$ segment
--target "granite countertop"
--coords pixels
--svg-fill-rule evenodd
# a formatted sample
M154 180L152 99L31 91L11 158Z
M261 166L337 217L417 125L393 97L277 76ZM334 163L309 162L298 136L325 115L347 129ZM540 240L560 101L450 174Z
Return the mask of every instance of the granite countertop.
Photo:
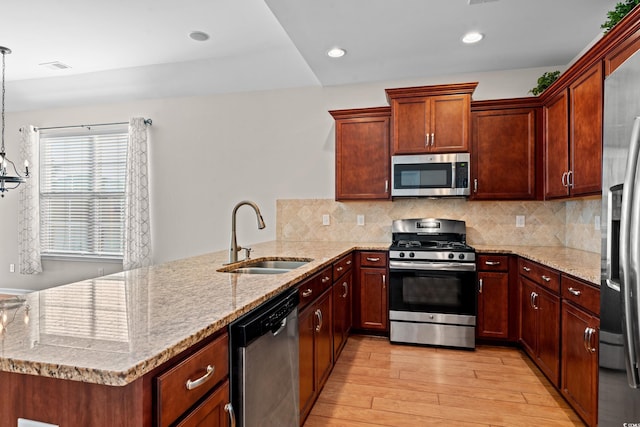
M311 262L287 273L272 275L232 274L217 271L227 261L228 251L221 251L56 287L26 295L24 305L9 310L8 322L4 331L0 332L0 371L13 372L116 386L128 384L205 338L215 333L237 318L284 290L311 276L353 250L387 250L390 243L316 242L288 242L274 241L253 245L253 258L270 257L312 258ZM512 253L539 262L595 284L599 283L599 255L567 248L504 246L475 246L478 252L493 253ZM23 322L28 307L29 323Z
M477 252L492 253L501 253L514 254L545 265L588 282L598 287L600 286L601 257L599 253L590 252L574 249L562 247L517 246L499 246L473 245Z
M354 249L387 250L390 243L308 242L281 242L276 241L253 245L252 258L269 257L302 257L314 260L288 273L271 275L233 274L215 271L227 263L228 251L222 251L56 287L26 295L24 305L8 310L8 322L4 331L0 333L0 371L13 372L117 386L126 385L198 342L223 328L234 320L263 302L312 275ZM28 305L28 325L23 321L27 310Z

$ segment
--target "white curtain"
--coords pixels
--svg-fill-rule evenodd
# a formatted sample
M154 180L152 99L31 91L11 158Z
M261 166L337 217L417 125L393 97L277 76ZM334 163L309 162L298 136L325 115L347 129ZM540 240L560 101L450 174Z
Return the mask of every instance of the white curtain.
M125 219L123 269L127 270L151 265L152 260L151 235L149 204L148 163L147 125L143 118L131 118L129 124L129 141L127 157L125 211Z
M40 249L40 215L39 192L39 174L38 170L39 160L39 132L32 126L23 126L20 130L21 134L20 155L20 163L27 159L29 166L29 177L19 188L20 197L19 202L19 273L24 274L36 274L42 272L42 267Z

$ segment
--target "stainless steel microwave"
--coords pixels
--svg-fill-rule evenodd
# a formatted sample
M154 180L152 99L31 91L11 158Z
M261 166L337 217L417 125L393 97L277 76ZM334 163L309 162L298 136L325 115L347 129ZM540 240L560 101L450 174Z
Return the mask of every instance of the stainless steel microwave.
M470 153L450 153L446 154L402 155L392 156L392 183L391 196L396 197L445 196L467 196L471 193L469 185L470 179Z

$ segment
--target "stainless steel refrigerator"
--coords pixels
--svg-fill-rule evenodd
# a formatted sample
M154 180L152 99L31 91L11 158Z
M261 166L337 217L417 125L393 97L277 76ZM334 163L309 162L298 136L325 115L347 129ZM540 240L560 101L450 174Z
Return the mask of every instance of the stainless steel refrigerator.
M602 216L601 299L600 328L598 419L600 427L632 425L640 422L640 327L639 323L640 303L640 171L638 157L640 149L640 54L636 53L605 79L604 99Z

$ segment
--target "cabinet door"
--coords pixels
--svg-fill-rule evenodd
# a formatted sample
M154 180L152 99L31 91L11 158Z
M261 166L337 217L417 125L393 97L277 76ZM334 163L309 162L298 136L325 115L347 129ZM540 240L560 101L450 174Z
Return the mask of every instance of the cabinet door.
M531 281L521 276L520 279L520 331L519 335L520 341L524 348L531 357L535 359L537 352L537 318L535 306L536 290L536 285Z
M306 414L309 412L314 401L316 389L316 381L314 365L315 360L314 351L314 338L315 328L314 303L299 312L298 320L299 322L299 368L300 400L300 416L301 420L305 419Z
M430 98L430 129L427 127L427 133L432 133L430 144L429 148L431 152L464 152L469 151L469 147L470 95L444 95L442 96L435 96Z
M408 98L394 99L392 102L392 112L393 154L400 154L423 153L428 151L428 145L431 141L426 138L431 128L428 100L423 97L417 97L415 98Z
M478 292L478 317L477 336L488 338L508 338L509 334L508 328L509 320L509 295L508 291L509 281L508 273L480 272L478 274L479 285Z
M315 355L315 376L317 380L316 386L316 390L320 390L330 373L333 365L333 347L332 324L332 290L330 287L318 300L314 305L314 317L315 325L314 329Z
M571 166L570 187L571 195L575 196L599 193L601 188L602 141L603 91L602 63L598 62L570 86L570 144Z
M568 110L568 92L565 90L552 99L544 108L545 116L545 145L544 154L545 176L544 184L545 190L545 198L550 198L567 197L569 194L569 188L567 185L569 166L569 132L568 125L569 121Z
M368 117L336 120L336 200L373 199L388 199L390 195L390 169L389 136L390 112L385 114Z
M562 307L562 371L561 391L563 395L571 405L589 426L595 426L597 422L597 412L598 368L597 347L598 343L597 330L598 320L584 311L563 300Z
M473 188L472 199L502 200L515 199L536 199L535 177L536 167L535 156L536 134L536 109L532 108L525 109L510 109L472 112L472 147Z
M194 409L190 414L175 426L178 427L225 427L230 425L229 413L225 412L225 406L229 401L229 382L227 380L215 391Z
M388 319L387 284L386 269L374 268L361 268L360 273L360 327L364 329L383 331L388 331Z
M542 288L538 286L536 291L538 295L535 302L537 307L538 327L538 365L542 371L546 373L552 383L559 388L560 348L560 298L547 292Z
M348 333L351 326L351 306L352 278L351 273L346 273L341 279L333 285L333 338L334 360L336 360L348 336Z

